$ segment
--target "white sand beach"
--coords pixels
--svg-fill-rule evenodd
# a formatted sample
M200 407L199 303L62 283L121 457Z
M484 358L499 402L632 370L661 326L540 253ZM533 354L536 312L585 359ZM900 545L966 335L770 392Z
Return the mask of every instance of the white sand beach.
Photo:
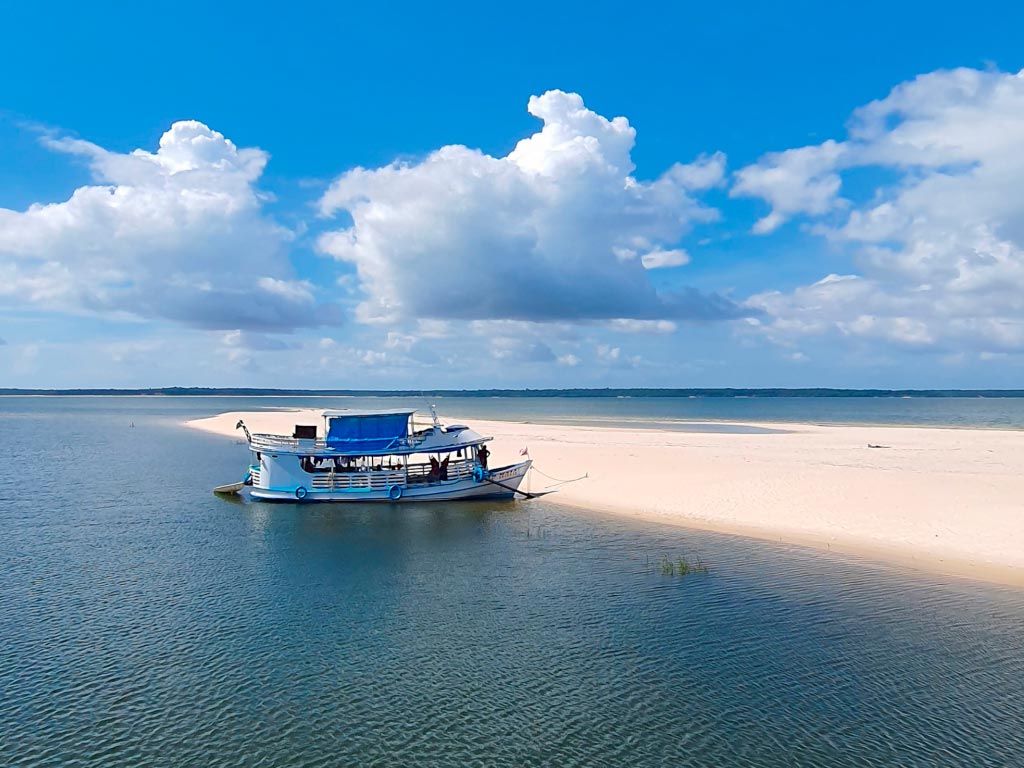
M999 430L781 424L755 424L780 431L767 434L678 431L536 424L466 419L478 432L494 436L492 467L519 459L519 450L526 446L537 467L549 476L566 479L588 474L588 479L563 485L547 501L643 519L823 548L909 565L932 571L1024 586L1024 432ZM187 423L191 427L236 438L235 424L241 417L253 432L290 433L294 423L322 424L318 409L227 413ZM538 474L530 480L535 491L554 484Z

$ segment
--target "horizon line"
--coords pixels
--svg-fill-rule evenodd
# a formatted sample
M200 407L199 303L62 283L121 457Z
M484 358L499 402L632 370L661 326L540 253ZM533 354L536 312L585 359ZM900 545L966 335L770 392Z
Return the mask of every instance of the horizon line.
M442 397L452 396L473 397L784 397L966 397L1024 398L1024 389L913 389L802 387L679 387L532 388L442 389L404 389L382 390L352 389L311 389L256 387L160 387L126 388L91 387L87 388L0 388L0 396L73 396L258 397Z

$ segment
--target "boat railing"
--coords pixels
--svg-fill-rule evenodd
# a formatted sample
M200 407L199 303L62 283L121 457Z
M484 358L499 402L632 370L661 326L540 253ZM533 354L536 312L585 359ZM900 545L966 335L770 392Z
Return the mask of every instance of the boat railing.
M314 439L308 438L295 438L282 435L264 434L257 433L251 435L250 445L251 449L266 452L277 450L291 452L314 453L318 451L325 451L327 447L323 438Z
M251 434L250 445L252 450L267 452L277 451L302 454L328 453L333 451L327 444L324 438L296 438L287 436L262 433ZM414 448L425 440L426 435L416 434L396 441L395 445L388 448L397 451Z
M447 469L447 480L461 480L472 476L474 464L471 460L461 460L450 463ZM431 477L432 467L428 464L410 464L407 469L408 478L410 483L421 482L426 482L439 479Z
M393 471L347 472L332 472L317 474L312 477L312 490L355 490L359 489L374 490L387 490L393 485L403 485L405 481L405 472L400 470Z

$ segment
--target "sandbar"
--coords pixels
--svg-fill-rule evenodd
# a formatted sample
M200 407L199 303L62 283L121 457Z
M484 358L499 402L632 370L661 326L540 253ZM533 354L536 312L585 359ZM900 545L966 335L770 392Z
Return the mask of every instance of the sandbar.
M929 571L1024 587L1024 432L1012 430L759 423L733 425L754 428L720 432L604 427L448 418L446 423L468 423L479 432L493 437L491 466L517 461L526 447L539 472L529 477L531 490L558 489L544 499L569 506L636 518L824 549ZM234 425L243 418L251 431L290 434L294 423L323 424L317 408L226 413L187 422L189 427L238 438ZM560 484L550 478L568 480L586 475L586 480Z

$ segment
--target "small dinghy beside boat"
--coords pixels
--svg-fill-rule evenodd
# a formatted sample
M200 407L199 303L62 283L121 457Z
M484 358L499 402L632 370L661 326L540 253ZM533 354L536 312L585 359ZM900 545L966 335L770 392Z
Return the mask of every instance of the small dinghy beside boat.
M213 493L220 495L227 495L236 494L241 491L245 484L243 481L236 483L218 486L213 489Z

